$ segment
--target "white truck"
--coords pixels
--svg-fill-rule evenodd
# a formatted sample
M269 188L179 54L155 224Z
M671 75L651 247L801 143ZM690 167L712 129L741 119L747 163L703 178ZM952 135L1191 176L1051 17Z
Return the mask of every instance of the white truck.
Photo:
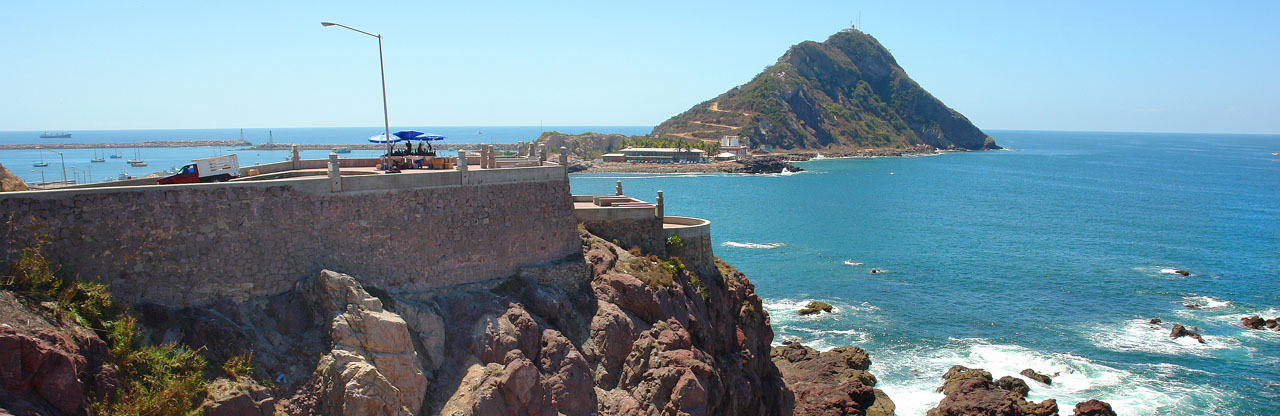
M194 159L192 164L185 165L176 174L158 180L158 184L178 184L225 181L240 176L240 168L236 154L227 155L198 159Z

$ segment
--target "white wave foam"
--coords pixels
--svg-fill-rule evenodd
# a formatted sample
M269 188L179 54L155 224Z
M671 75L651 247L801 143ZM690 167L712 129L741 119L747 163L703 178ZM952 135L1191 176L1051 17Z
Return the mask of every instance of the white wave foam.
M768 312L775 327L779 327L788 323L831 319L829 317L846 313L852 313L862 315L873 314L881 309L867 302L852 304L834 300L802 299L763 299L763 308ZM797 313L813 301L819 301L832 305L832 311L806 316L801 316ZM812 332L819 330L811 329L806 325L800 325L790 329L805 332ZM827 332L831 334L837 334L837 332Z
M1201 334L1205 342L1201 343L1190 337L1173 338L1169 336L1173 323L1151 324L1146 320L1134 319L1111 325L1093 326L1080 329L1092 343L1100 348L1121 352L1135 351L1163 355L1180 355L1211 356L1218 350L1241 348L1252 350L1252 348L1243 346L1239 340L1228 336ZM1189 324L1187 329L1192 329Z
M782 247L788 244L780 242L768 243L760 243L744 242L726 241L721 244L722 246L729 247L757 249L772 249Z
M1233 305L1231 301L1224 300L1208 296L1187 296L1183 298L1183 305L1198 305L1197 309L1216 309Z
M1165 279L1183 279L1187 278L1177 273L1179 269L1163 266L1142 266L1140 267L1134 267L1133 270L1140 272L1150 277ZM1189 276L1195 276L1194 274Z
M854 266L854 267L858 266L862 266L864 264L861 262L854 262L850 260L847 260L843 261L843 264L849 266Z
M1117 413L1131 415L1168 414L1175 410L1186 409L1185 401L1193 396L1229 400L1234 393L1211 386L1185 384L1161 375L1161 371L1144 371L1140 373L1112 367L1073 354L1041 352L1015 345L993 344L983 339L960 339L939 347L915 347L873 351L874 363L871 370L882 381L878 386L893 398L899 415L924 415L928 409L934 407L944 396L933 391L941 384L941 376L952 364L988 370L994 378L1009 376L1023 378L1031 388L1028 399L1034 401L1054 398L1068 415L1074 403L1093 398L1109 402ZM1027 367L1049 375L1054 379L1050 386L1024 378L1018 373ZM1192 414L1199 414L1201 409L1192 409ZM1162 371L1178 371L1174 367Z

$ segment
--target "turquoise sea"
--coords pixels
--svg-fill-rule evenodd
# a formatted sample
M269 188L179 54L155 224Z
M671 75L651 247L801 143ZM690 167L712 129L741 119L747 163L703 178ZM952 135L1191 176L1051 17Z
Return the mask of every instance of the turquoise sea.
M871 351L874 372L902 415L922 415L943 397L934 391L945 369L956 364L985 368L997 378L1031 368L1054 376L1051 387L1029 381L1032 401L1056 397L1064 415L1079 401L1095 398L1110 402L1121 415L1251 415L1280 413L1280 332L1245 330L1237 322L1245 315L1280 316L1280 155L1280 135L1159 134L996 131L988 133L1010 150L945 154L927 157L814 160L800 165L808 171L789 175L572 175L573 193L610 193L620 178L627 194L651 200L658 189L663 190L668 214L709 218L717 254L743 271L753 280L771 315L777 342L793 338L820 349L853 344ZM795 312L813 299L835 305L835 313L799 318ZM1168 337L1172 322L1200 329L1206 343ZM1147 324L1152 317L1166 321L1160 325ZM1190 277L1172 273L1185 268Z

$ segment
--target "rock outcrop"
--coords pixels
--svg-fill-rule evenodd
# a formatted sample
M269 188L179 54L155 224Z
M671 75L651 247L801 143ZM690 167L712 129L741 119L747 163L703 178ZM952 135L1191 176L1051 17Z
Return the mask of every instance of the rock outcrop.
M1196 340L1200 343L1204 343L1203 337L1198 333L1191 330L1186 329L1183 325L1179 324L1174 324L1169 336L1175 339L1182 337L1188 337L1192 338Z
M1264 319L1257 315L1241 318L1241 325L1248 329L1262 330L1263 329L1271 329L1276 331L1280 331L1280 317L1269 319Z
M814 301L816 302L811 302L805 307L798 311L798 314L802 316L818 314L824 312L832 312L833 308L831 305L822 302L818 302Z
M317 408L322 414L339 415L382 415L417 414L421 408L426 390L426 380L406 322L398 315L384 309L381 300L369 294L353 277L325 270L315 279L303 282L301 292L310 300L321 323L328 316L332 349L320 359L310 383L303 394L315 396Z
M894 415L895 405L883 391L874 388L877 382L876 377L867 371L871 364L868 353L857 347L838 347L826 352L820 352L795 342L787 342L782 346L773 348L769 354L795 396L794 415L854 415L885 416Z
M998 149L994 141L958 112L948 107L910 78L884 46L871 36L858 30L848 29L832 35L822 43L808 41L792 46L772 65L749 81L667 120L654 128L653 134L712 140L728 135L739 135L753 148L766 145L785 150L816 149L835 151L868 148L909 148L921 145L939 149Z
M990 373L981 369L972 369L958 365L950 368L943 376L944 383L938 390L946 395L935 408L928 410L928 416L990 415L995 416L1045 416L1058 415L1059 410L1056 400L1050 399L1034 402L1025 400L1031 388L1020 377L1004 376L994 382ZM1082 407L1091 413L1104 406L1109 412L1110 406L1103 401L1092 400L1077 404L1076 411L1079 415ZM1029 369L1023 372L1037 373Z
M742 166L737 173L759 174L764 173L800 172L805 170L796 166L786 159L778 156L766 156L762 157L753 157L738 161Z
M791 408L790 394L768 355L772 333L750 282L729 266L718 262L720 275L699 280L685 271L672 276L659 265L593 236L584 233L584 253L591 267L576 284L544 285L517 279L498 287L506 296L477 293L457 293L435 299L451 326L448 332L470 341L457 343L445 353L459 363L457 390L438 392L439 414L613 415L632 414L787 414ZM492 314L457 307L462 304L473 305L478 301L488 304L504 302L502 313Z
M1092 399L1087 401L1078 403L1073 410L1073 416L1117 416L1116 412L1114 412L1109 404L1095 399Z
M0 165L0 192L17 191L23 191L28 189L24 182L2 165Z
M111 360L108 345L92 331L77 325L54 322L33 311L38 305L27 305L7 291L0 291L0 362L0 414L85 415L91 412L91 403L105 401L121 384Z
M1042 383L1046 385L1052 385L1052 380L1050 376L1037 372L1034 370L1029 368L1021 371L1019 374L1029 379L1037 381Z

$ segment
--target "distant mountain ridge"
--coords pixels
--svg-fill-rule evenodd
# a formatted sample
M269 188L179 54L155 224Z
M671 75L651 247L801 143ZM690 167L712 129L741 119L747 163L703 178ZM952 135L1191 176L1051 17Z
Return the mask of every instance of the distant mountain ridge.
M653 129L654 135L673 135L691 139L714 140L726 135L745 137L751 146L768 145L787 150L824 149L895 148L927 145L942 149L999 149L994 140L975 126L965 117L942 103L909 78L887 50L871 36L854 29L847 29L831 36L823 43L808 41L792 46L777 62L749 81L667 120Z

